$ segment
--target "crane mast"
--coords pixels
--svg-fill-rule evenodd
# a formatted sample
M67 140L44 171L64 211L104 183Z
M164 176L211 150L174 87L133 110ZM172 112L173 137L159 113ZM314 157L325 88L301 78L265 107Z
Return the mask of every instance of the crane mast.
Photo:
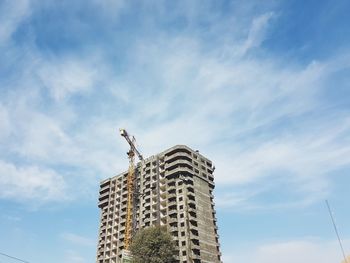
M135 154L141 162L143 159L143 157L137 149L135 144L136 142L134 136L130 136L125 129L120 129L120 135L124 137L128 143L130 147L129 151L127 153L129 160L129 164L127 180L127 211L126 220L125 239L124 246L127 251L131 243L132 234L133 218L133 199L134 193L135 171Z

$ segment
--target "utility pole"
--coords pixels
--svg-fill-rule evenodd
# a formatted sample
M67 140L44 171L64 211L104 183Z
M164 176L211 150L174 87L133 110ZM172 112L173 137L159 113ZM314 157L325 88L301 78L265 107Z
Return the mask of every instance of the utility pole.
M340 247L341 250L344 258L344 262L347 263L349 263L346 257L342 243L340 237L337 227L335 223L334 217L333 217L332 213L328 200L325 201L333 224L334 229L338 239Z

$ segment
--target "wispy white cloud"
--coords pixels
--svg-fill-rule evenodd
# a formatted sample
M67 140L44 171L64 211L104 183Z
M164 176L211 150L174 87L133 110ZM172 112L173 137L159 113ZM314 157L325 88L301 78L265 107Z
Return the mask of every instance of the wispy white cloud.
M132 61L133 68L139 69L139 65L147 65L147 76L152 79L158 89L152 94L152 99L144 99L148 94L141 97L135 96L129 102L132 116L122 121L137 134L143 148L151 154L177 143L185 143L210 153L217 165L216 182L220 185L252 185L252 191L256 182L278 176L280 180L290 183L294 186L294 200L288 201L284 200L284 204L270 204L271 207L292 206L306 206L329 195L329 173L349 164L348 158L349 148L342 141L349 126L345 115L312 118L312 112L323 112L326 106L322 104L319 98L325 87L323 83L333 78L335 58L328 61L318 62L314 61L307 65L281 65L279 60L232 58L222 59L217 52L202 54L199 43L191 39L168 39L166 43L161 41L141 45L138 51L134 52L135 57ZM231 199L236 204L253 196L235 195ZM133 87L138 84L131 78L123 78L124 85ZM281 120L285 121L288 132L279 130ZM147 52L158 59L154 62L143 55ZM338 68L345 68L341 63L337 63ZM160 76L154 77L153 72L159 72ZM131 69L130 76L138 74ZM289 121L297 121L297 127ZM250 139L242 142L242 136ZM143 79L142 73L138 76Z
M72 233L63 233L61 236L63 239L75 245L84 246L93 247L96 245L96 241L90 238L85 237Z
M261 142L250 148L237 150L229 157L219 153L219 161L217 164L217 183L230 183L235 186L236 192L240 195L237 204L237 196L231 196L227 199L225 193L219 193L219 200L218 205L224 208L240 207L243 209L256 209L260 208L269 209L274 208L279 209L283 207L298 206L306 206L323 199L327 198L330 193L330 186L335 176L332 172L343 167L350 165L348 157L350 153L350 146L343 141L347 139L343 135L347 135L350 129L348 118L336 123L333 121L332 125L326 125L316 126L311 129L304 128L300 133L272 139L266 142ZM293 200L276 200L273 202L260 204L254 203L258 197L271 191L271 181L274 181L273 185L278 185L281 181L286 183L292 191L289 193L293 196ZM244 188L251 185L250 191L241 193L240 188ZM220 202L222 197L226 202ZM253 190L256 188L260 190Z
M271 242L253 247L250 246L249 249L232 250L231 254L227 253L223 258L224 262L234 262L241 263L246 262L263 263L279 261L287 263L292 263L297 262L302 263L317 262L321 263L336 262L341 262L343 258L337 241L333 240L324 240L313 238L304 238L304 239L276 242ZM348 239L344 243L349 244Z
M65 262L68 263L84 263L89 262L82 256L78 252L71 250L67 250L65 253Z
M31 11L30 8L30 0L20 0L15 2L9 0L5 0L0 3L0 25L1 23L0 32L0 45L7 42L11 38L12 34L16 31L19 25L29 16Z
M48 89L50 93L55 100L61 100L73 94L80 93L86 93L92 89L96 84L99 68L94 65L89 65L90 61L81 61L77 58L66 58L64 59L58 59L53 61L49 60L49 61L46 60L42 62L38 70L38 74L43 83Z
M16 162L6 161L5 151L1 153L2 158L0 187L7 190L2 192L1 198L6 198L23 202L34 200L40 200L44 203L54 201L64 201L68 197L73 200L82 194L95 196L96 182L107 174L113 175L122 164L115 162L118 150L117 127L111 123L101 123L97 120L82 125L84 129L73 132L67 128L74 124L75 118L68 110L68 116L64 113L49 115L34 108L39 100L37 94L26 100L22 96L27 97L25 93L16 96L19 101L2 108L3 115L10 121L2 123L5 129L2 138L2 149L9 147L7 152L20 158ZM18 177L25 177L27 186L22 185ZM84 182L77 185L73 182ZM34 179L36 183L30 184ZM9 109L11 113L7 114ZM71 191L74 187L75 191Z
M249 33L247 38L241 49L241 54L243 55L251 49L254 48L259 47L264 40L267 34L266 33L267 28L270 21L274 16L274 12L270 12L263 14L253 19Z
M11 163L8 163L0 160L0 198L9 198L9 199L22 201L25 200L34 201L38 203L55 200L66 200L65 189L64 179L54 171L46 168L40 168L36 166L22 166L18 167Z
M11 153L18 154L42 169L52 169L57 166L78 169L73 174L62 169L58 173L68 185L84 176L84 191L101 178L111 176L127 168L124 152L127 148L116 132L118 127L124 127L136 134L144 155L151 155L175 144L183 143L198 149L213 159L217 167L215 175L218 185L243 186L248 188L237 195L228 194L235 204L246 202L260 194L246 195L249 191L254 192L254 183L268 179L280 172L282 180L294 183L296 191L309 192L311 196L302 195L301 203L308 203L323 197L328 190L328 178L326 174L349 163L345 157L350 150L339 142L348 127L342 116L336 116L334 125L346 129L342 133L328 127L328 118L317 117L313 119L308 114L322 110L324 106L319 97L327 81L331 80L336 69L343 70L346 65L337 58L303 64L291 64L271 56L242 56L251 49L258 48L268 36L268 27L278 19L273 11L267 11L255 16L249 16L248 22L236 21L235 28L241 28L241 33L232 35L228 42L227 35L232 33L229 21L223 21L222 35L215 48L209 48L199 35L190 35L186 32L171 36L159 34L151 38L144 37L129 46L122 72L115 72L115 64L97 52L81 55L46 56L32 46L29 58L24 57L23 67L31 69L30 74L23 74L15 86L22 92L11 97L11 103L5 103L0 110L3 129L0 134L6 141ZM80 109L83 104L73 104L77 94L89 100L89 114ZM290 129L288 133L279 131L279 123L282 119ZM198 19L195 8L189 9L189 21ZM228 43L236 52L225 52ZM312 121L316 129L307 128L307 123ZM302 128L291 125L290 120L296 121ZM98 115L94 110L109 109ZM118 8L124 8L120 2L115 2ZM31 100L23 99L28 96L29 89ZM45 91L49 91L49 98L45 97ZM165 11L160 6L160 15ZM237 50L246 50L238 55ZM22 89L28 83L30 88ZM203 9L211 10L209 5ZM215 15L208 18L215 20ZM317 130L326 131L320 134Z
M9 221L14 222L18 222L22 220L23 219L19 216L7 214L6 214L1 217Z
M6 69L1 77L0 116L0 198L30 204L90 198L92 206L96 200L98 181L127 169L127 145L117 133L117 128L122 127L135 134L145 157L176 144L187 144L212 159L216 166L215 179L217 184L215 200L219 208L234 211L259 211L268 209L303 208L328 196L337 177L336 170L349 166L349 112L338 108L334 99L327 94L339 86L339 75L350 70L347 50L338 56L326 55L323 60L287 60L265 50L270 31L283 13L274 8L276 1L230 1L223 5L209 1L187 1L170 3L166 1L151 1L135 4L117 0L84 2L84 9L78 2L4 1L0 5L0 46L2 66ZM335 241L305 239L264 242L241 249L224 250L224 262L341 262L341 256ZM60 236L70 248L75 245L76 251L70 250L63 254L65 263L89 262L83 250L90 251L95 241L73 233L65 233ZM30 15L39 15L33 20L29 21L17 44L13 36ZM47 26L42 27L46 14L54 15ZM59 51L52 43L52 33L58 38ZM56 17L69 26L63 28ZM225 234L226 225L220 227ZM135 5L137 10L128 9Z
M0 104L0 140L3 138L5 138L10 134L11 130L11 128L9 116L7 109Z
M125 6L126 8L126 4L124 0L107 0L103 1L93 0L92 2L96 5L102 10L110 16L114 18L118 18L118 14Z
M295 175L307 176L311 177L318 173L320 176L343 165L350 164L346 156L350 150L347 144L343 144L337 140L341 138L341 133L349 131L349 123L345 121L336 127L313 133L313 131L308 131L311 133L296 134L293 136L282 137L259 144L256 148L250 148L242 150L231 157L225 157L226 161L230 160L231 168L227 167L224 163L220 163L218 174L225 173L231 174L235 176L222 177L218 176L218 181L222 181L233 180L230 182L240 183L249 182L259 178L259 177L268 175L272 170L286 170L291 172ZM319 126L316 130L321 129Z

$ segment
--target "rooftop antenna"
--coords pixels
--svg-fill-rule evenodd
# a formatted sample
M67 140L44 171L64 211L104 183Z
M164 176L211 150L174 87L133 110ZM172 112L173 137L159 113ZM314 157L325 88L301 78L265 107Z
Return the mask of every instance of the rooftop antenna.
M328 200L325 200L328 210L329 213L333 224L334 229L338 239L340 247L341 250L344 258L344 262L346 263L349 263L346 257L344 250L339 234L337 227L335 223L334 217L333 217L332 213Z

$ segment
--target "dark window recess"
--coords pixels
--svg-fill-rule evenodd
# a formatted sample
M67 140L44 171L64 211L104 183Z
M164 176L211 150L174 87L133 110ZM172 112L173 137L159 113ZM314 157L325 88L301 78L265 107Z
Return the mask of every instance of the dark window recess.
M199 241L197 240L193 240L193 244L195 245L199 245Z

